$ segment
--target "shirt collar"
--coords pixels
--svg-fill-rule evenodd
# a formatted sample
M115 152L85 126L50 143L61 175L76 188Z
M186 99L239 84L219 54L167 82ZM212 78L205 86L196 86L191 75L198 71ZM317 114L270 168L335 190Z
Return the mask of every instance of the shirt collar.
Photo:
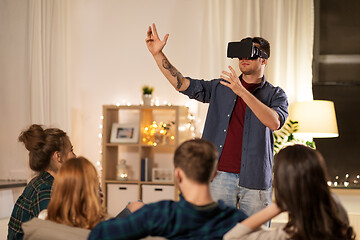
M261 88L265 85L266 81L266 79L265 75L263 75L262 80L258 88L255 89ZM241 81L243 75L242 73L239 77L240 81Z

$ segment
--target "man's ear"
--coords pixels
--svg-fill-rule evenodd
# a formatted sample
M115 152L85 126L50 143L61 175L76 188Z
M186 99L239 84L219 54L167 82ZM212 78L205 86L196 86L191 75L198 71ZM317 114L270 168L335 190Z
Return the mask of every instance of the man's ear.
M262 58L262 64L265 65L267 64L268 59Z
M183 178L182 174L182 170L181 169L177 167L178 168L175 168L174 172L174 176L177 183L181 183Z

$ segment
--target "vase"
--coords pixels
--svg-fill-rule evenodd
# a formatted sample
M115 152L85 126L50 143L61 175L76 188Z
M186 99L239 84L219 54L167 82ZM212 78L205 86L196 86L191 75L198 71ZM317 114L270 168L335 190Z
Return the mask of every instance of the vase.
M145 106L149 106L151 105L152 95L153 94L143 94L142 97L143 102Z

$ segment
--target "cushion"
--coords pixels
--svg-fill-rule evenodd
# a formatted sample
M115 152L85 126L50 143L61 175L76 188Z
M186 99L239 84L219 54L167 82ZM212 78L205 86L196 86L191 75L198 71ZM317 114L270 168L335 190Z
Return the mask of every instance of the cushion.
M43 220L36 218L34 218L29 221L22 224L22 228L24 232L24 240L34 240L32 239L41 240L46 240L50 239L57 240L86 240L91 230L81 228L66 226L68 225L61 224L48 220Z

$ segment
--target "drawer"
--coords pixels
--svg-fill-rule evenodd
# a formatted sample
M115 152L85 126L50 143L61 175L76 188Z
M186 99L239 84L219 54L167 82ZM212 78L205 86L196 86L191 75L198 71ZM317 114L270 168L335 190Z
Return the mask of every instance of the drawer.
M123 210L129 202L137 201L138 199L139 188L137 184L107 184L107 209L110 216L115 216Z
M155 202L163 200L174 200L175 191L175 187L173 186L153 185L142 185L142 199L144 203L148 203Z

